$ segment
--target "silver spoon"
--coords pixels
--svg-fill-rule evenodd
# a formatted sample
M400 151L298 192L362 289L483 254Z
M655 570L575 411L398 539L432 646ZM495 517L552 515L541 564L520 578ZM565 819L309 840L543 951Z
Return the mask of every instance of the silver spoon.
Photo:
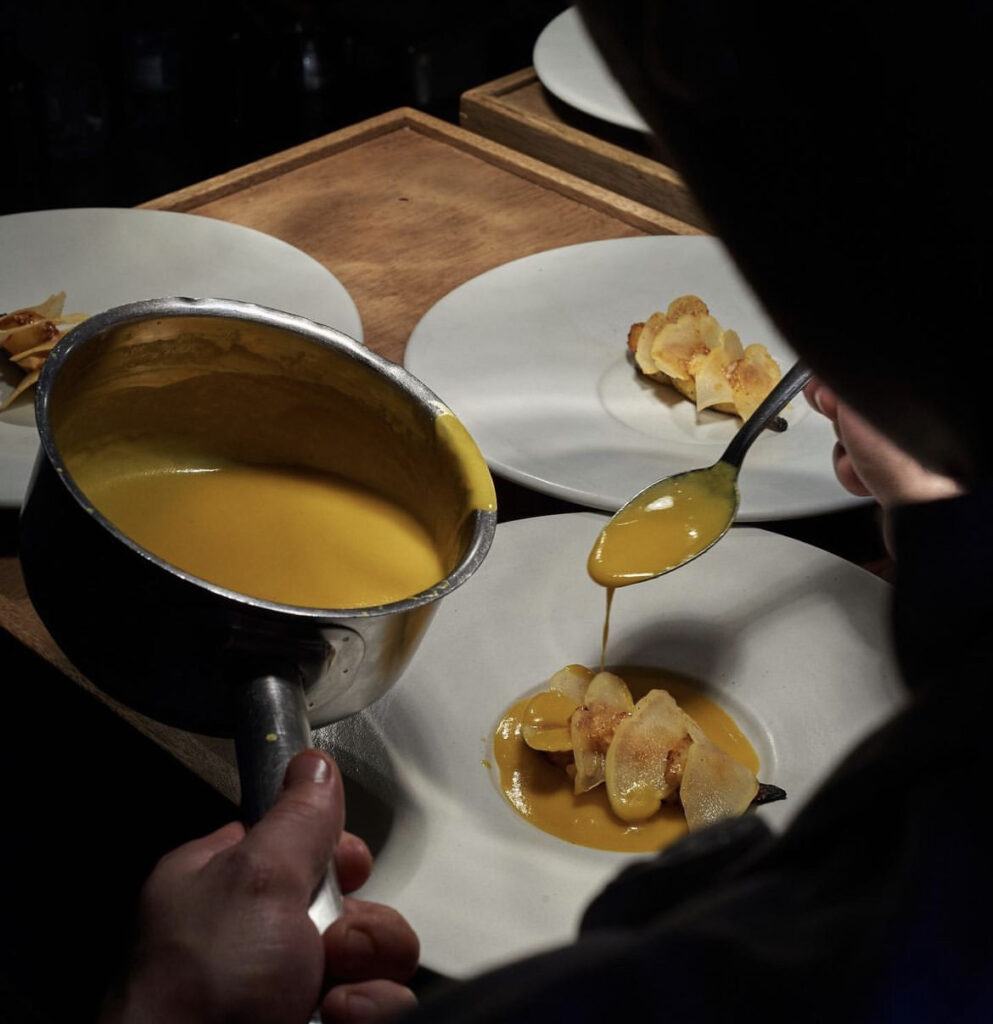
M588 560L588 573L597 583L612 588L652 579L685 564L715 544L733 524L740 500L737 478L746 453L765 427L808 382L813 372L799 361L784 376L738 431L720 458L714 465L664 478L636 494L608 521L593 547Z

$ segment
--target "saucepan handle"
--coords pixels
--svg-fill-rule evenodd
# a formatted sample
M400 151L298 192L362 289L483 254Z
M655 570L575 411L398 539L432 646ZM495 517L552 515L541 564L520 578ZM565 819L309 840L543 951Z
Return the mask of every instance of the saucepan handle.
M297 753L312 746L305 694L300 682L275 675L262 675L236 688L236 749L242 792L242 812L247 826L255 824L275 802L281 789L287 765ZM332 863L313 897L308 913L321 933L343 912L342 897Z

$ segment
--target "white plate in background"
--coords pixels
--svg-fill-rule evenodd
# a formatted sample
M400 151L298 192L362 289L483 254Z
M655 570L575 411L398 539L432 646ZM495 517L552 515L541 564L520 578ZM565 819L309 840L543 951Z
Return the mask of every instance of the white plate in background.
M249 301L313 319L362 341L362 326L356 306L340 281L320 263L297 248L262 232L208 217L161 211L108 208L80 208L14 214L0 217L0 313L34 305L56 292L66 291L65 312L99 313L118 305L144 299L174 296L222 298ZM18 506L23 498L38 445L30 394L0 416L0 506ZM13 388L0 381L0 401Z
M542 85L557 98L580 111L616 125L649 134L650 129L613 75L588 32L577 8L571 7L561 13L544 28L536 41L533 52L533 66Z
M625 345L629 328L687 292L702 297L723 327L736 330L744 344L763 343L785 372L797 357L771 322L717 239L702 236L653 236L602 240L541 252L495 268L459 286L428 311L413 331L404 355L405 366L448 403L473 436L492 469L515 482L578 504L614 512L640 489L665 476L716 462L741 422L735 417L697 409L672 389L652 382L637 371ZM783 413L790 426L784 433L765 432L750 449L740 477L740 521L758 521L824 513L861 503L836 482L831 457L835 439L831 424L798 396Z
M396 906L420 935L425 965L458 978L571 939L588 900L634 856L571 845L532 826L515 812L498 789L490 737L506 709L525 694L538 691L553 672L569 663L599 664L605 593L586 576L586 556L604 520L598 513L578 513L514 521L499 527L491 551L473 579L443 601L408 669L391 692L363 713L317 733L318 742L338 758L348 781L348 826L368 840L377 857L372 877L359 895ZM786 823L842 754L899 706L903 694L887 638L888 585L850 563L791 539L753 528L736 528L710 550L672 575L619 591L613 605L607 663L664 667L697 678L735 718L761 757L760 779L786 788L788 800L756 809L775 829Z

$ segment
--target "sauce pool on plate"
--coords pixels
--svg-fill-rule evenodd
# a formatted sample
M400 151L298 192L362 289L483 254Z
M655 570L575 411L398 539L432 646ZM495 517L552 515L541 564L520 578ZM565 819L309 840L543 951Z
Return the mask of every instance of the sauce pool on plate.
M603 784L577 796L563 767L524 743L521 733L524 713L533 695L529 695L512 706L501 720L493 736L493 750L501 791L517 812L535 827L574 844L621 852L653 852L669 844L688 831L684 814L679 805L665 805L652 817L636 824L624 822L612 812ZM622 667L616 671L623 677L636 700L653 688L665 688L710 738L727 754L757 774L759 763L755 750L728 713L701 692L690 679L658 669Z

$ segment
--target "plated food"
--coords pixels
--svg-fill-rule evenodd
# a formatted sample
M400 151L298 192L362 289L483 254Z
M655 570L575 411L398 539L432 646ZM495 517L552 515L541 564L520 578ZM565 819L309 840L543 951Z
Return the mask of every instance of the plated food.
M749 417L781 379L780 366L762 343L752 343L745 348L736 332L722 327L703 300L694 295L683 295L671 301L666 311L653 313L646 321L633 324L628 333L628 347L640 372L651 379L670 386L694 403L699 413L708 408L737 415L743 421Z
M322 748L334 751L348 780L349 821L374 847L377 868L359 896L395 906L413 923L421 939L424 965L461 977L570 939L587 904L637 853L606 850L563 839L533 825L507 803L494 753L494 732L510 707L546 689L549 674L572 661L598 667L604 597L586 576L585 557L604 516L581 513L519 520L499 525L492 549L470 584L445 600L408 668L388 698L317 736ZM789 798L750 810L777 830L792 817L842 752L891 714L904 693L886 643L889 586L852 564L788 537L740 526L703 557L679 569L678 586L632 586L617 592L608 667L623 678L637 701L649 685L663 686L717 742L699 696L733 719L757 756L756 776L784 787ZM523 744L514 745L527 765L535 762L572 816L611 817L603 784L576 799L563 769ZM664 804L652 821L629 827L687 832L682 809Z
M644 487L661 478L716 462L740 425L738 418L709 408L701 411L675 391L646 378L634 365L624 340L630 326L675 296L700 295L719 324L732 327L745 343L759 342L785 371L797 358L759 304L718 240L708 237L652 236L609 239L540 252L495 268L463 284L436 303L418 323L405 349L404 365L448 403L474 437L492 469L513 482L574 503L614 512ZM747 479L743 480L738 521L756 521L822 513L863 503L838 484L830 459L835 440L830 423L797 400L785 417L790 427L783 433L765 432L749 452Z
M638 852L659 849L682 834L746 812L760 794L757 753L732 718L688 679L657 669L635 668L596 672L582 665L569 665L554 674L543 691L515 703L502 718L494 736L494 752L504 793L511 805L533 825L569 841L604 849ZM786 795L774 786L761 787L762 802Z
M66 295L64 291L51 295L41 303L14 310L0 316L0 349L7 361L8 370L12 370L17 381L13 389L0 403L0 411L6 409L37 382L45 359L59 341L72 327L88 318L88 314L82 313L67 314L63 312Z
M358 311L343 285L317 260L281 240L252 229L207 216L152 210L103 208L78 208L0 215L0 312L15 310L52 292L66 291L70 311L81 310L95 315L125 303L172 295L240 299L305 316L362 340L362 327ZM22 392L21 400L11 400L0 416L0 507L17 507L22 503L39 446L32 404ZM23 380L24 373L0 354L0 392L2 402Z

